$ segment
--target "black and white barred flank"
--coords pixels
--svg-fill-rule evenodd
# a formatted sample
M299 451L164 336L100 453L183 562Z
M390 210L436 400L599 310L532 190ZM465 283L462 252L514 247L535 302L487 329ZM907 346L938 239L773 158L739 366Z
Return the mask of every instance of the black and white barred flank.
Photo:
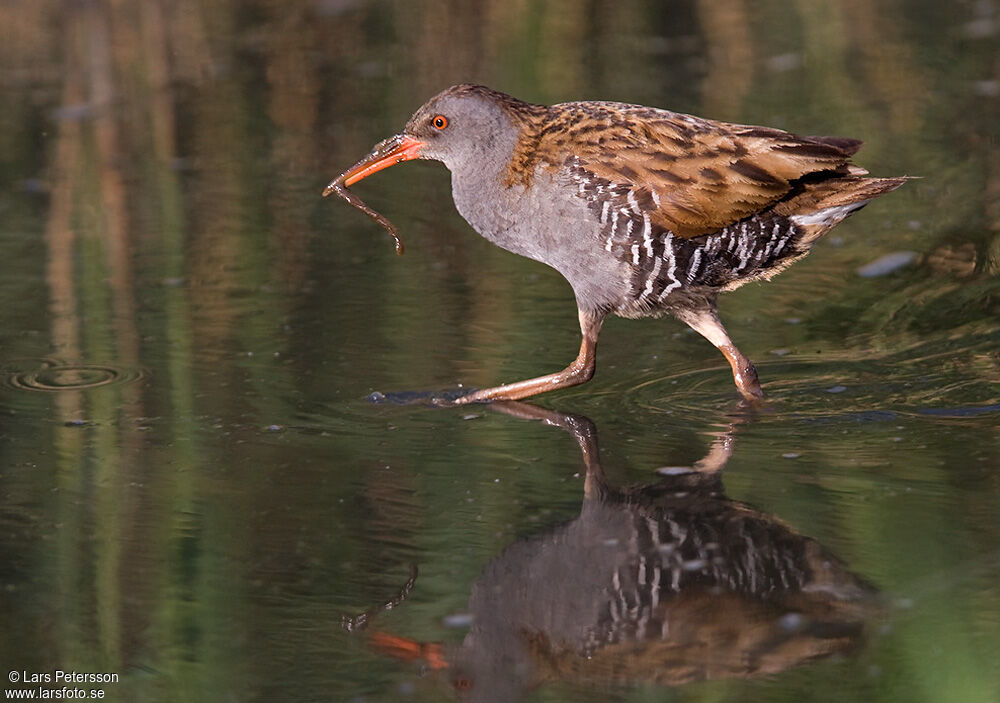
M650 213L661 205L656 192L646 187L635 188L596 177L570 157L569 171L580 196L586 200L601 224L600 235L604 249L629 265L632 271L628 297L615 312L624 315L642 315L672 306L671 295L690 288L729 290L750 281L773 275L806 252L797 245L804 232L802 225L811 223L767 212L756 214L734 223L715 233L689 238L680 237L651 221Z

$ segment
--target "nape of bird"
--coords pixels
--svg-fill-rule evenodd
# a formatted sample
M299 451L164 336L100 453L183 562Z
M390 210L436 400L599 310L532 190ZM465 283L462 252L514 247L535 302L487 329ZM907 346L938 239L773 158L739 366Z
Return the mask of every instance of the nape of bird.
M482 86L463 84L444 90L416 111L401 133L384 141L329 185L323 193L338 192L381 169L411 159L441 160L451 171L454 202L459 212L480 235L502 248L549 265L565 277L575 293L582 339L578 357L561 372L468 393L451 402L458 404L519 399L588 381L596 369L596 344L603 321L609 313L632 318L670 314L689 325L719 349L730 364L737 389L746 400L756 403L763 395L754 365L731 341L717 314L717 295L756 280L769 279L806 254L819 237L874 198L898 188L907 178L873 178L850 161L862 142L840 137L802 137L778 129L721 122L644 106L602 101L571 102L549 106L528 103Z

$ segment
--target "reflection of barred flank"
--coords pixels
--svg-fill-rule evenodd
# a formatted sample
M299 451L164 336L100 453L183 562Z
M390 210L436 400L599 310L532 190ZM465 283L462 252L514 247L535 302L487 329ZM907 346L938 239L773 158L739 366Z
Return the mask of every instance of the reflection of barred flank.
M742 519L721 525L700 521L693 516L682 522L670 517L658 522L654 518L635 515L634 549L636 558L614 572L606 608L596 624L589 628L583 646L583 654L588 657L602 647L625 641L669 638L669 623L663 617L663 600L695 586L720 587L729 592L761 598L771 594L799 590L807 584L810 577L802 544L781 539L767 525L752 519Z

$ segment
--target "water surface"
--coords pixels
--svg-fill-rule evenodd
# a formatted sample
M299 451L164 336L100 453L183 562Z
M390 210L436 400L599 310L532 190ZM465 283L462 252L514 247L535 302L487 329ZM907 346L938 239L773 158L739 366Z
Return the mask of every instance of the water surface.
M121 680L98 687L112 700L246 700L995 701L1000 699L1000 148L1000 6L995 2L622 2L482 3L321 1L50 2L4 3L0 25L10 28L0 50L0 252L0 663L7 672L115 672ZM579 345L571 289L554 271L490 247L454 213L447 174L439 164L410 163L367 180L355 190L400 227L408 253L399 259L385 233L347 205L318 197L326 182L399 127L430 94L458 81L478 81L540 103L586 98L624 100L800 132L864 138L858 160L874 174L922 176L843 223L788 273L723 298L720 309L733 338L757 364L769 403L758 413L740 408L724 359L674 320L608 321L601 336L598 376L585 386L540 398L537 407L440 409L367 401L372 392L427 391L516 380L563 367Z

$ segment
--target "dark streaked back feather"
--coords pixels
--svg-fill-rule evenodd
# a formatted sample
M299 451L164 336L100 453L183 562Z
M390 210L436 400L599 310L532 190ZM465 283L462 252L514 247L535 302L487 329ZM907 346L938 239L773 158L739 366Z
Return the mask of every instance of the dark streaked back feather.
M530 184L537 166L557 169L572 161L574 167L615 185L650 194L648 213L653 224L686 238L718 231L779 201L792 190L794 181L814 172L863 173L849 164L850 156L860 148L861 141L836 137L800 137L777 129L720 122L653 108L609 102L580 102L557 105L545 110L518 111L524 128L508 172L507 185Z

